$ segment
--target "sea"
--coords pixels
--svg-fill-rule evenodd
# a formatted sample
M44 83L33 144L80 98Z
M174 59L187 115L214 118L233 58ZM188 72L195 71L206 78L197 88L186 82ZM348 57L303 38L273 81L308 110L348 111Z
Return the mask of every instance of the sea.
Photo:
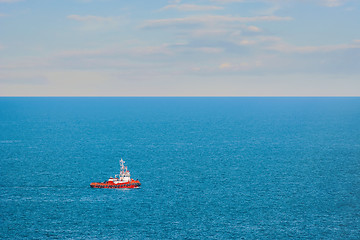
M0 239L360 239L360 98L356 97L1 97L0 102ZM140 181L142 185L140 189L91 189L90 183L103 181L119 173L119 161L122 157L131 173L131 177Z

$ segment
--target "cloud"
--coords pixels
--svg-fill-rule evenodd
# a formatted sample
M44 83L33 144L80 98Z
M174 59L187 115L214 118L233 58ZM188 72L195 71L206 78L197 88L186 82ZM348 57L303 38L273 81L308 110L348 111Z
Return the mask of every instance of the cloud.
M251 32L261 32L261 29L255 26L248 26L247 29L248 30Z
M151 20L147 20L142 27L144 28L161 27L166 27L176 25L186 25L203 24L226 23L236 22L241 23L251 22L270 21L288 21L293 19L291 17L269 16L242 17L225 16L219 15L208 15L206 16L196 16L180 18L161 19Z
M275 51L285 53L300 53L304 54L309 53L322 53L338 51L343 50L356 49L360 49L360 40L356 39L349 43L345 44L326 45L312 46L311 45L305 46L297 46L284 41L282 38L275 36L266 36L258 35L256 36L250 36L245 37L243 36L238 39L238 41L234 40L231 41L238 45L249 46L254 45L262 49Z
M217 67L221 70L224 71L235 71L233 72L240 71L244 71L251 70L255 68L259 67L263 64L259 61L256 61L252 63L248 62L240 62L234 63L226 62L222 63Z
M265 48L272 50L273 50L286 53L305 53L326 52L330 52L342 50L355 49L360 49L360 42L355 41L354 39L353 43L345 44L330 45L316 46L298 46L292 45L282 41L279 41L273 45Z
M245 46L248 45L252 45L256 44L256 41L252 40L244 39L242 40L237 44Z
M166 10L173 9L181 11L208 11L217 10L221 10L225 9L223 7L208 5L203 5L185 4L170 4L172 5L168 5L162 8L161 10Z
M205 53L220 53L224 51L224 49L215 47L199 47L201 48L197 48L194 50L199 51Z
M220 64L219 68L222 69L230 69L232 66L232 64L228 63L224 63Z
M207 42L210 41L231 41L231 42L235 41L239 41L239 39L242 39L247 36L254 37L262 33L263 31L262 29L256 26L252 25L249 26L245 24L238 24L237 22L233 23L224 23L218 22L220 23L215 23L198 27L189 31L188 37L190 37L198 39L202 39ZM186 34L185 30L180 30L181 34Z

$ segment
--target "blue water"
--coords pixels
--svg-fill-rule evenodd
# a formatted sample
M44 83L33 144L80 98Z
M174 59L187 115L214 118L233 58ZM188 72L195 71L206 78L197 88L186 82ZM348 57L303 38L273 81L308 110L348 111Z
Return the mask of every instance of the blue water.
M74 239L360 239L360 98L0 98L0 239L63 239L67 238ZM90 189L89 184L93 181L102 181L119 172L118 160L121 156L125 161L134 179L138 178L142 184L140 189L125 190L113 189Z

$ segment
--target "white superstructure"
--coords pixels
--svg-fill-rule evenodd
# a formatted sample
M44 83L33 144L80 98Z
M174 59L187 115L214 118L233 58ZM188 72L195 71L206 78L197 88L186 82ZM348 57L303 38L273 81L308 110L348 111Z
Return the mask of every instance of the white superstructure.
M107 181L111 182L116 183L114 184L121 183L130 182L131 178L130 177L130 173L127 168L128 167L124 166L125 160L124 162L122 158L121 159L119 162L120 164L120 173L114 176L116 177L112 178L112 177Z

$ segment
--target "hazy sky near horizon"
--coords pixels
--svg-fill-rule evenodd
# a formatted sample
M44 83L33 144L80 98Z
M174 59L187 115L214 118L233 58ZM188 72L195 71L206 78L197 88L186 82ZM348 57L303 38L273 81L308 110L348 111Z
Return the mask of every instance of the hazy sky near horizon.
M0 0L0 96L360 96L360 0L355 0L169 0L146 1L101 0Z

